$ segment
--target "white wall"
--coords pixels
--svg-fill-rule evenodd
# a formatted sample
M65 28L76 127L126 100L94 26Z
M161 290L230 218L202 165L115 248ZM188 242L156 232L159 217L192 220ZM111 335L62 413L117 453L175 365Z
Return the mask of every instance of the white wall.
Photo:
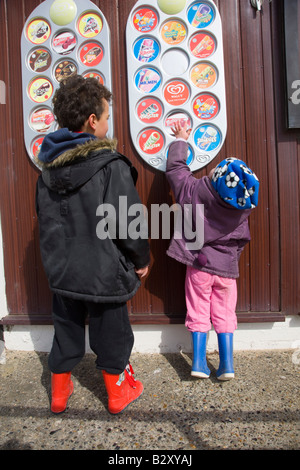
M234 350L290 349L300 348L300 317L292 316L294 317L288 317L284 323L240 324L234 336ZM191 352L191 337L189 333L183 325L134 325L133 329L135 337L134 352L146 353ZM6 329L4 333L5 345L6 349L11 350L15 350L49 352L52 343L53 331L52 326L14 326ZM208 341L208 352L217 350L217 337L214 331L210 331ZM86 333L86 351L90 352L88 337Z

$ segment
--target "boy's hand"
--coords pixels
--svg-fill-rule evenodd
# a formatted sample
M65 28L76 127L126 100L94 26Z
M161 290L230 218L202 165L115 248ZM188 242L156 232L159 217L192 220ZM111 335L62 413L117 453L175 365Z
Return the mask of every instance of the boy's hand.
M142 278L146 276L148 274L148 270L149 268L147 265L146 267L138 269L135 269L136 274L140 277Z
M186 129L188 128L188 124L186 122L183 128L178 120L171 129L173 133L176 138L183 138L184 140L188 140L189 137L192 130L193 129Z

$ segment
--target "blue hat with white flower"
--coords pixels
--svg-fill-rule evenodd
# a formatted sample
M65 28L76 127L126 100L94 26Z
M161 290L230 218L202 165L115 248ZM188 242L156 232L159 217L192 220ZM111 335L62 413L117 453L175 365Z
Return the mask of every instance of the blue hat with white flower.
M212 184L215 189L223 200L237 209L251 209L256 207L258 202L259 182L258 178L248 166L242 161L236 158L231 157L224 160L216 167L212 177Z

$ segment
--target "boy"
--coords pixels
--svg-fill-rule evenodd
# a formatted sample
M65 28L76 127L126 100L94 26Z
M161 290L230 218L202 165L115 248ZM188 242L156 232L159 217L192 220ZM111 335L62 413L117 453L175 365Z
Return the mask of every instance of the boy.
M127 197L127 206L141 202L134 185L138 174L128 159L116 151L116 141L107 139L109 108L111 93L95 79L76 75L61 83L53 98L53 110L59 126L58 130L45 136L38 158L38 163L43 171L37 182L36 203L39 225L41 256L50 287L53 292L53 308L52 312L55 332L49 359L49 367L52 373L51 382L51 412L62 413L66 408L68 399L74 390L70 372L85 354L85 317L89 315L89 336L91 348L97 356L96 365L102 372L108 395L108 408L111 413L118 413L140 396L143 390L143 384L135 379L129 360L134 340L133 334L129 320L126 302L134 296L140 284L140 278L147 274L150 259L148 241L142 238L135 239L118 237L118 233L125 230L124 221L130 222L130 218L119 217L119 196ZM115 209L115 218L111 221L115 227L113 235L107 228L106 236L99 237L96 227L99 222L98 209L106 204ZM105 210L99 213L105 216Z

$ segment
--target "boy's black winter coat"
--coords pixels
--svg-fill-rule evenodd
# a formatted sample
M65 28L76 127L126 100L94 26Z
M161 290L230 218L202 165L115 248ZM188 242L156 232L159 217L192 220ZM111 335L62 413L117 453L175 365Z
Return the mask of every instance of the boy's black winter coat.
M126 196L128 208L133 204L141 204L135 185L137 174L129 160L114 150L115 141L95 139L87 142L63 153L50 163L43 166L42 174L38 177L36 196L36 207L39 223L41 257L51 290L63 296L95 302L125 302L135 294L140 284L135 268L142 268L150 263L148 239L114 238L99 239L95 230L101 218L96 215L98 207L103 204L111 204L115 209L116 217L116 231L120 229L119 225L126 217L119 218L119 196ZM131 222L128 216L127 223Z

